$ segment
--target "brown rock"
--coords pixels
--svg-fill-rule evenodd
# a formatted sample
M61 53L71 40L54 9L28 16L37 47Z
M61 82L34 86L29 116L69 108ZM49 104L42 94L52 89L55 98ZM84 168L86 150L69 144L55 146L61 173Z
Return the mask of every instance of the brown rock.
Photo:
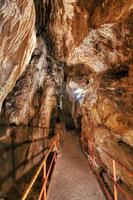
M19 79L16 84L14 88L10 94L7 97L5 104L4 112L7 119L9 123L10 123L18 125L23 124L27 125L30 120L35 116L38 106L39 106L37 102L38 102L37 92L42 86L43 88L44 80L46 77L46 70L47 66L46 55L46 48L41 38L39 38L38 41L37 45L34 52L32 56L33 57L30 64L28 65L26 70Z
M34 27L35 21L35 14L33 0L11 1L10 1L5 0L1 2L0 7L0 44L1 48L0 55L0 77L1 75L0 84L0 111L4 99L14 86L18 78L22 73L25 70L26 66L29 62L33 51L35 46L36 40Z

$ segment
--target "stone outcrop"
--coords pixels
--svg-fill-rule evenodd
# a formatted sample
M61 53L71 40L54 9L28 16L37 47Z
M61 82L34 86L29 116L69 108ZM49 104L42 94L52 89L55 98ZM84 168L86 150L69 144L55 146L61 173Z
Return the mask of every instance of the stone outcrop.
M117 65L128 65L131 61L133 55L130 48L128 47L128 43L132 42L130 37L129 38L129 34L131 30L130 25L127 24L126 31L125 28L125 24L119 24L115 25L111 24L105 24L96 29L91 30L88 35L78 47L73 50L72 55L68 58L68 63L73 65L82 63L87 66L93 71L97 73L101 73L111 68L113 68ZM130 41L127 41L127 37L128 39Z
M15 84L18 78L26 68L26 67L29 62L36 43L35 30L35 12L33 0L11 1L5 0L0 2L0 49L1 47L0 56L0 77L1 75L0 84L0 111L3 102L8 93L11 91Z
M39 97L38 93L41 87L42 88L44 83L44 79L46 78L47 71L46 73L47 66L46 55L47 52L44 43L41 38L38 38L36 47L32 55L31 61L27 68L20 78L18 79L16 84L14 88L10 94L7 97L5 101L5 106L4 110L5 116L8 122L11 124L22 125L20 124L27 125L28 125L29 121L35 117L37 110L39 107Z
M86 36L89 35L86 39L90 37L89 42L91 43L91 40L95 40L97 33L97 31L93 29L104 25L103 29L98 28L101 33L101 37L99 37L99 40L103 39L107 36L108 40L106 42L105 46L110 45L111 36L114 40L116 36L113 38L113 30L110 29L112 23L120 22L122 20L124 21L129 15L132 11L132 0L128 1L124 0L119 1L101 1L85 0L81 1L71 0L59 0L55 2L53 1L47 1L50 13L49 16L48 35L53 45L53 52L56 57L62 60L67 61L68 57L71 56L73 50L77 47L84 41ZM103 31L105 26L105 32ZM113 44L116 41L112 41ZM120 28L118 27L118 28L120 32ZM89 44L93 46L94 44ZM92 36L94 33L94 37ZM97 47L96 46L95 51Z
M86 10L81 8L76 5L76 1L74 0L64 0L66 1L58 0L60 1L52 2L51 0L51 13L48 34L52 41L54 46L54 55L62 60L66 58L71 52L71 48L72 49L82 41L87 34L88 30L87 29L87 14ZM82 32L80 32L80 29L82 29Z

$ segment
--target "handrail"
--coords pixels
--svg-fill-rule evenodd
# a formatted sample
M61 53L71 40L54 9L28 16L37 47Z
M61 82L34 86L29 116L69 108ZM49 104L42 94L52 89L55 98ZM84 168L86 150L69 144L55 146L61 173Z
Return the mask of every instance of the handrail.
M18 130L22 129L26 130L25 129L28 131L30 129L37 131L37 130L42 131L40 130L45 131L49 131L49 132L53 130L55 128L46 127L31 125L20 125L4 124L0 123L0 127L7 129L8 129L8 128L12 130L13 131L8 132L8 135L6 131L5 130L5 134L1 133L3 134L0 134L0 141L4 140L2 139L13 137L13 134L14 136ZM56 130L58 130L61 128L56 127ZM49 136L46 137L49 138ZM14 134L13 133L14 131Z
M53 128L40 126L35 125L37 126L33 125L27 125L21 124L23 125L8 124L0 123L0 127L1 126L9 128L37 128L42 129L46 130L45 129L50 130ZM61 128L57 128L55 129L59 129Z
M42 188L38 199L42 200L41 199L44 192L44 200L48 199L47 198L47 194L46 187L47 182L50 172L50 171L52 167L52 165L55 159L55 152L49 168L48 173L46 171L46 163L47 159L51 152L53 152L55 146L55 149L58 149L59 147L59 142L61 134L59 130L56 135L51 140L50 146L48 151L46 155L45 156L44 160L43 160L34 176L31 181L28 187L24 193L21 199L22 200L26 200L28 196L31 191L33 186L37 179L42 169L43 169L43 175L44 181L43 186Z
M132 199L129 195L118 183L116 179L116 163L121 166L122 166L123 169L127 171L126 172L130 175L133 176L133 172L127 167L119 161L116 159L102 148L103 152L110 157L112 161L112 165L113 175L109 174L108 170L106 169L108 168L103 167L106 172L106 173L109 178L113 183L114 187L114 197L112 198L111 197L108 190L103 181L102 181L100 176L98 172L94 169L94 165L93 161L94 157L94 148L92 142L91 145L88 141L89 147L88 145L90 154L90 159L88 160L91 168L97 177L108 199L108 200L113 199L114 200L118 200L118 191L119 191L125 196L125 200L132 200ZM82 146L83 146L83 150L85 153L85 148L83 142L83 138L81 138ZM101 163L102 162L99 157L97 159L101 165Z
M121 166L122 166L122 167L126 172L132 176L133 176L133 171L132 171L122 163L118 160L115 158L110 154L106 151L105 152L104 148L102 148L103 152L108 155L108 156L114 160Z

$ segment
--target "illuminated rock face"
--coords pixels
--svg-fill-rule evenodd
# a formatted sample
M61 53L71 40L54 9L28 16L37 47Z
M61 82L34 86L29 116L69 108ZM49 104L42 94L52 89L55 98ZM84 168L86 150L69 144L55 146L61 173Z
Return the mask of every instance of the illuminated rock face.
M71 55L68 60L69 65L73 64L78 64L82 63L90 68L93 72L100 73L106 72L109 69L115 67L115 65L125 64L126 66L126 63L130 63L131 60L133 55L130 48L127 47L128 43L127 38L129 38L129 34L131 31L130 25L129 27L128 23L125 31L125 23L121 25L121 24L118 23L117 25L111 24L107 24L103 25L96 29L91 30L89 34L88 35L78 47L73 50ZM130 37L130 41L131 43L131 39Z
M41 38L38 38L36 47L32 55L32 57L31 61L29 65L27 65L27 69L23 72L22 76L18 79L16 84L14 88L10 94L7 97L5 101L5 106L4 110L6 118L10 124L11 124L22 125L20 124L28 125L29 121L34 117L35 117L38 107L39 107L38 102L38 92L39 88L43 88L44 80L46 77L47 72L46 71L47 66L46 55L47 54L46 47L43 42Z
M45 149L49 143L48 137L50 132L50 126L51 114L53 110L57 108L57 97L58 89L62 85L63 77L63 71L55 62L52 67L52 60L50 64L49 64L46 58L47 54L47 49L45 44L41 37L38 37L36 47L32 55L31 61L28 65L26 69L17 81L15 86L11 92L10 92L5 100L2 110L7 123L14 126L9 126L1 128L1 123L0 126L0 153L3 152L0 156L1 161L0 166L3 171L1 169L0 176L1 179L0 188L3 191L8 193L12 186L14 191L14 183L24 176L27 173L31 173L31 169L37 164L38 164L43 157L45 153ZM12 141L15 146L15 156L11 155L13 148ZM24 187L22 183L20 187ZM9 174L13 174L13 176ZM25 188L25 181L24 186Z
M133 156L132 152L133 142L133 117L132 96L133 90L132 83L133 85L132 68L132 64L129 68L125 66L116 69L108 70L105 74L101 75L97 75L92 73L92 72L85 75L77 73L81 76L76 76L77 72L75 69L75 73L69 72L70 77L67 84L67 90L72 106L72 114L76 128L78 121L78 114L82 115L82 134L81 138L85 146L85 149L90 157L93 145L93 164L95 169L99 171L106 166L108 170L112 173L112 158L107 155L104 151L110 154L116 161L120 162L130 170L133 171ZM116 162L117 181L121 180L125 186L126 190L130 189L132 191L130 194L132 197L133 191L132 192L133 184L133 178L123 168L123 167ZM106 181L107 181L106 173L102 173ZM101 162L98 161L100 157Z
M72 1L66 1L58 0L51 9L50 22L48 31L48 35L53 44L53 53L55 57L66 62L68 66L66 67L67 75L67 84L66 88L71 102L71 112L76 128L78 124L77 117L82 114L82 138L89 156L92 145L94 146L94 158L93 163L97 172L105 165L112 174L112 160L104 153L104 149L109 153L118 161L119 161L133 171L133 158L132 154L133 140L133 106L132 108L133 99L132 95L133 89L132 84L133 86L133 53L132 49L133 33L132 25L133 19L133 2L124 0L116 1L90 1L86 0ZM118 181L121 181L127 191L131 189L133 195L133 178L123 170L122 166L117 164L117 175ZM100 158L102 164L99 165L98 158ZM107 180L106 175L104 175L105 181Z
M32 53L35 47L36 40L34 27L35 29L35 12L33 0L18 0L13 1L3 0L0 3L0 49L1 47L0 54L0 77L1 75L0 82L0 111L4 99L14 86L18 78L22 73L25 69L27 64L29 63L31 56Z
M68 0L62 1L64 0L60 0L58 1L54 1L51 6L52 8L50 19L48 27L49 27L48 32L49 37L51 38L53 43L54 49L54 55L62 60L63 60L71 54L71 50L81 42L87 34L88 33L88 29L87 24L88 16L87 11L83 8L77 5L77 1L75 0Z
M92 0L51 0L41 1L35 0L37 21L36 19L37 45L35 33L35 13L33 0L16 0L12 1L4 0L0 0L0 45L1 49L0 54L0 108L3 102L2 113L9 124L16 125L25 125L45 127L50 127L51 112L57 105L58 88L62 87L64 78L62 67L62 61L65 62L65 69L66 89L71 105L66 104L71 112L76 129L79 126L78 117L82 116L82 124L81 137L85 146L86 152L90 155L91 148L94 147L94 158L93 162L95 169L99 172L105 166L111 174L112 172L112 162L103 150L107 150L106 151L133 171L133 158L132 154L133 142L133 66L133 53L132 49L133 43L133 30L132 26L133 18L133 5L132 0L111 0L96 1ZM43 151L43 143L35 144L34 140L47 136L49 130L44 131L41 129L35 130L30 128L25 130L20 127L16 138L16 144L25 141L25 137L34 142L29 145L25 144L21 151L17 151L17 160L18 165L23 159L30 158L31 154L37 153L38 155L39 150ZM121 166L117 164L117 178L127 190L133 192L133 178L126 173ZM7 145L12 144L12 135L13 131L10 127L0 139L0 146ZM12 170L10 167L12 161L9 160L9 166L6 165L7 158L10 156L10 152L1 155L3 160L2 167L6 169L2 176L6 176ZM26 166L24 171L20 169L17 175L18 179L25 173L42 158L40 157L28 166ZM47 47L39 35L46 36ZM103 178L107 179L106 174L103 174ZM4 189L6 184L2 182ZM100 157L101 163L97 162ZM46 48L50 49L49 54ZM10 183L12 185L12 178Z
M32 167L39 163L43 156L47 147L48 140L44 140L48 137L50 131L49 131L51 116L54 108L56 112L57 102L57 97L58 91L62 84L63 78L63 72L61 67L48 55L47 48L42 37L35 34L35 13L33 0L25 0L19 1L0 1L0 23L1 27L0 32L0 45L1 49L0 54L0 105L2 105L2 110L0 113L0 166L1 170L0 175L0 190L7 193L11 187L14 186L15 181L23 177L26 173L30 171ZM13 141L16 148L13 156L11 155L12 149L12 143ZM1 119L4 124L4 126L1 125ZM6 151L7 146L8 150ZM38 30L36 30L37 34Z
M121 20L125 20L132 11L132 0L127 1L125 0L120 0L119 2L114 0L110 2L111 1L79 0L80 1L72 0L60 0L55 2L51 1L47 2L49 6L49 10L51 10L49 17L50 20L48 26L48 33L49 37L53 43L53 49L54 55L58 58L67 62L68 58L72 53L75 48L78 52L79 57L81 55L82 62L86 62L82 58L82 57L86 56L92 56L93 52L92 53L92 49L95 44L97 39L100 41L106 37L107 40L105 44L101 45L104 51L106 51L107 45L111 46L115 48L115 46L118 41L115 41L116 36L118 33L115 34L116 31L112 28L111 30L111 23L117 23ZM86 53L87 44L91 51L89 55L87 55L89 50L88 49ZM110 40L112 40L112 44L110 44ZM100 27L102 27L97 30L96 28ZM80 49L83 47L82 51ZM96 50L96 47L93 48Z

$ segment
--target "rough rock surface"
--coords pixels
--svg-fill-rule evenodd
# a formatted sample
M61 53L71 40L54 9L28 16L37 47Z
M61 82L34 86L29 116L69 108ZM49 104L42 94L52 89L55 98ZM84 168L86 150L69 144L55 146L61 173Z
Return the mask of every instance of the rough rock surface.
M132 95L133 89L133 58L133 31L132 27L133 19L133 2L121 0L119 1L79 1L72 0L68 1L59 0L50 4L51 8L50 21L48 32L48 36L53 45L53 53L56 58L65 61L69 65L65 68L67 79L66 87L71 103L71 112L76 128L78 123L78 115L82 116L82 139L86 150L89 156L93 148L94 159L91 158L93 164L96 170L101 172L104 167L112 174L112 160L104 151L106 151L119 162L133 172L132 162L133 142L132 134L133 132L133 125L132 121L133 117L133 99ZM132 200L133 188L133 177L116 162L117 174L117 180L126 191L128 191ZM112 187L110 181L107 181L103 172L103 177L112 191Z
M2 0L0 3L0 49L1 47L0 56L0 77L1 75L0 84L0 111L4 99L14 86L18 78L22 73L25 70L26 66L29 62L36 43L35 30L35 12L33 0L25 0L19 1L15 0L15 1Z
M82 123L81 138L88 156L95 169L102 177L112 192L113 188L107 176L106 169L111 176L112 174L112 161L105 151L130 170L133 171L133 101L133 8L133 4L132 0L125 0L113 1L105 0L101 1L91 0L53 0L39 1L35 0L36 13L36 29L37 37L40 36L45 40L46 47L42 40L38 38L35 51L34 52L36 38L34 33L35 21L34 5L32 0L18 0L11 1L5 0L0 2L0 45L1 49L0 56L0 108L5 98L2 110L2 117L12 125L23 125L49 127L52 114L52 111L56 113L57 105L61 108L65 99L71 101L64 104L64 111L71 115L76 128ZM117 181L132 197L133 193L133 177L117 163L116 165ZM12 130L7 130L1 129L3 134L0 141L6 140L5 145L9 142L7 137ZM5 166L5 161L9 155L1 160L2 166ZM43 130L39 130L39 136L43 134ZM67 94L63 91L66 85ZM43 135L48 136L48 130ZM60 101L63 95L64 100ZM63 65L65 75L63 75ZM10 171L7 168L6 173ZM125 197L119 199L125 200ZM35 147L35 150L40 147ZM34 139L34 132L32 136ZM24 134L22 130L21 134Z
M30 180L30 175L28 172L36 165L41 161L44 155L45 149L44 143L45 137L44 132L39 129L40 128L23 127L20 127L16 128L10 128L5 132L3 138L1 135L0 138L0 168L1 166L0 175L0 190L6 193L7 192L14 186L17 190L19 193L19 198L23 191L21 187L17 187L16 182L21 178L27 173L27 179L29 176L29 182ZM12 200L16 200L15 192ZM27 189L25 184L23 184L24 188L23 189ZM24 178L23 183L26 183L24 181L25 179Z
M117 69L117 70L108 71L103 77L91 74L87 76L80 76L80 80L75 76L68 79L67 90L69 94L69 98L72 104L72 115L76 124L79 113L82 115L82 137L81 137L88 155L91 155L93 145L93 152L94 156L92 162L96 170L101 170L101 167L107 167L110 173L112 173L112 160L111 156L116 160L116 165L117 179L118 183L121 180L128 191L132 191L133 185L133 177L121 166L123 165L127 167L130 171L133 171L133 158L132 154L133 150L133 125L132 121L133 117L132 96L132 77L126 73L125 66L122 71ZM129 69L129 74L132 69L132 65ZM109 157L104 151L110 154ZM102 161L100 163L98 157ZM118 163L119 161L122 165L119 165Z
M131 48L127 45L131 42L131 38L129 38L129 34L131 30L130 24L129 26L128 23L125 31L125 24L116 24L118 25L110 24L105 24L96 29L92 29L87 36L79 46L73 50L72 54L69 58L68 61L69 65L79 64L82 63L87 66L92 70L97 73L101 73L104 72L109 69L115 67L115 65L121 65L119 64L125 65L130 63L133 55L133 52L131 52Z
M47 72L46 71L47 67L46 54L46 48L41 38L37 38L37 44L30 63L25 71L22 75L18 80L14 88L10 94L7 97L5 101L5 106L4 113L5 111L5 116L9 123L18 125L22 124L27 125L32 118L35 117L38 106L39 108L38 101L38 97L37 93L42 86L43 88L44 80L46 77Z
M1 118L3 117L5 121L3 125L0 123L0 156L1 160L0 164L2 169L4 169L4 173L0 175L1 180L0 189L5 192L6 192L23 176L34 166L40 162L45 153L45 149L49 142L47 137L48 137L51 130L50 123L52 113L55 108L56 111L57 103L57 96L63 81L63 72L56 62L49 57L49 62L47 56L47 49L41 37L37 38L37 43L30 62L26 69L17 81L15 86L11 92L8 95L4 102L2 110L2 114ZM13 127L7 125L7 123L12 125ZM8 188L4 186L8 184ZM6 158L10 157L10 159Z
M101 1L87 0L77 0L79 1L73 0L57 0L56 2L52 1L47 2L50 13L49 18L48 34L53 44L53 51L55 56L63 60L67 61L67 59L71 54L74 48L78 46L82 43L85 38L88 34L94 34L95 39L95 32L94 28L96 28L102 25L114 23L119 22L126 19L132 11L133 6L132 4L132 0L127 1L125 0L120 0L119 2L114 0L110 2L111 1L105 0ZM111 29L107 34L108 40L111 36ZM106 43L110 43L107 39ZM109 27L112 25L106 25ZM106 34L105 30L104 36Z

